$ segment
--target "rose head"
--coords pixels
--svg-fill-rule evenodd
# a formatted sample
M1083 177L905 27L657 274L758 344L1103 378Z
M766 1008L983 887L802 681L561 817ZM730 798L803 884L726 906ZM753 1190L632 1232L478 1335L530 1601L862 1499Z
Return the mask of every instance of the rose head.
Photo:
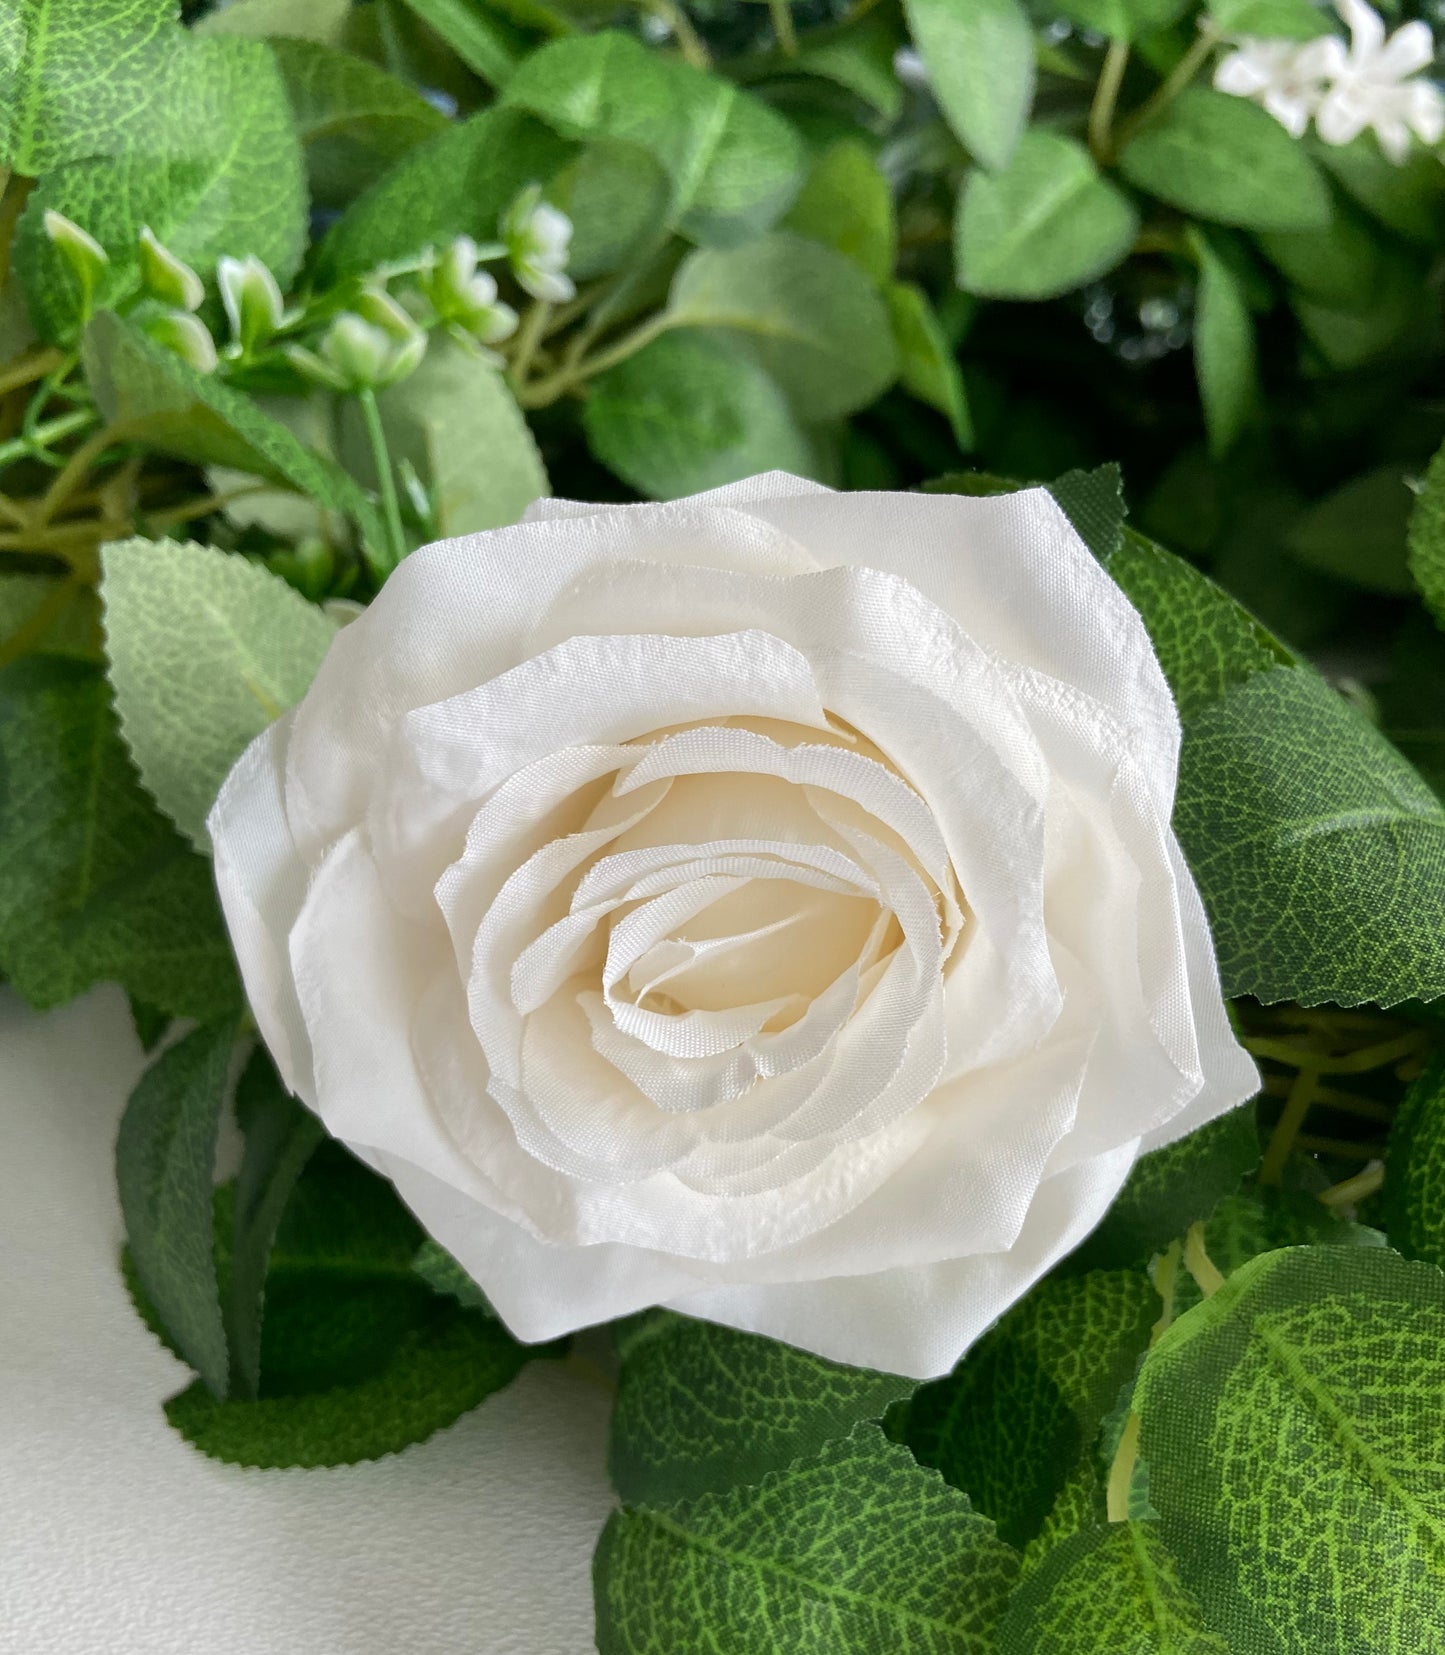
M996 498L837 493L776 473L675 504L607 507L541 501L519 526L426 547L401 565L369 610L339 634L306 699L253 744L228 779L210 819L219 886L256 1018L284 1077L327 1126L393 1182L425 1226L472 1273L516 1335L534 1341L660 1303L855 1363L936 1376L1101 1217L1139 1153L1189 1131L1252 1093L1257 1075L1229 1031L1202 907L1169 826L1180 738L1173 703L1140 619L1043 489Z

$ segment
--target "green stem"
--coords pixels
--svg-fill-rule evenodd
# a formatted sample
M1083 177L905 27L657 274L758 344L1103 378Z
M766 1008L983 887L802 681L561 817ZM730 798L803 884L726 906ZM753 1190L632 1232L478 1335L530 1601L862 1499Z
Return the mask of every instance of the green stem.
M1313 1068L1303 1068L1294 1081L1263 1158L1260 1175L1261 1183L1268 1185L1278 1185L1282 1180L1284 1167L1319 1088L1320 1072Z
M48 449L51 444L82 431L98 422L98 416L93 408L79 408L45 422L36 423L30 436L22 434L0 445L0 469L17 460L26 457L46 457L36 451Z
M382 580L405 556L405 540L401 521L400 508L388 447L374 389L368 387L358 392L357 396L378 480L380 498L389 541L388 560L384 563L373 558L367 559Z
M1205 1247L1203 1221L1196 1221L1186 1233L1183 1250L1184 1264L1206 1298L1210 1297L1224 1285L1224 1277L1209 1257Z
M674 0L644 0L643 8L664 23L672 34L685 61L698 68L707 69L711 67L711 57L705 44L697 33L682 6Z
M1377 1164L1366 1169L1321 1192L1317 1199L1331 1209L1348 1207L1376 1193L1383 1186L1385 1173L1383 1165Z
M1126 42L1114 40L1110 44L1105 55L1088 118L1088 139L1091 152L1101 165L1108 165L1114 159L1113 124L1120 89L1128 61L1130 48Z
M789 57L797 56L798 44L790 8L790 0L768 0L769 8L776 39L783 54Z
M530 366L537 350L545 335L552 312L552 306L547 300L535 299L524 316L513 343L510 372L514 387L519 394L523 389Z
M676 323L668 313L659 312L611 346L586 359L572 363L566 363L555 373L518 392L521 407L531 409L548 406L558 400L570 390L634 354Z
M1200 29L1198 37L1166 78L1147 100L1123 123L1118 136L1117 149L1122 150L1141 128L1154 119L1190 84L1211 53L1223 40L1223 31L1212 21Z

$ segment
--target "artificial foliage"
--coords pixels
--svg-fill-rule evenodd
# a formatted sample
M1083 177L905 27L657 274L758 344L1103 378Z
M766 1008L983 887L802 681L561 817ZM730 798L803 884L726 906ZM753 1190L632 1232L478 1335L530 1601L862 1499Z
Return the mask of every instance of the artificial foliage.
M245 1466L335 1465L397 1452L449 1425L538 1359L581 1363L616 1389L609 1463L619 1502L596 1552L597 1645L604 1655L875 1655L1434 1655L1445 1647L1445 571L1445 154L1424 100L1403 137L1380 113L1345 137L1324 74L1308 107L1246 82L1250 36L1294 53L1344 32L1315 0L323 0L0 0L0 974L37 1009L119 983L152 1061L124 1114L115 1159L136 1312L196 1373L165 1413L198 1451ZM1041 480L1145 619L1184 730L1175 826L1208 910L1232 1015L1263 1076L1255 1101L1139 1162L1102 1225L983 1337L949 1376L921 1385L659 1310L566 1345L523 1346L391 1190L290 1097L255 1038L214 890L206 815L247 742L301 698L335 635L418 544L511 523L537 496L667 500L778 467L839 487L999 493ZM242 1143L235 1177L214 1180L228 1118ZM1437 11L1385 5L1390 29Z

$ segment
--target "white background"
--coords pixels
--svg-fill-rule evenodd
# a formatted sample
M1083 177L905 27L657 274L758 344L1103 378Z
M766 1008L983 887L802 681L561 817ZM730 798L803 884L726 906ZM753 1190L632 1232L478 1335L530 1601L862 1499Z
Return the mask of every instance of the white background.
M611 1501L604 1472L607 1393L554 1362L532 1364L514 1385L432 1440L381 1462L333 1470L257 1471L217 1465L193 1451L165 1425L160 1403L190 1380L189 1372L154 1341L132 1312L115 1268L121 1230L111 1165L116 1122L142 1062L122 996L110 989L41 1019L0 989L0 1650L6 1655L584 1655L593 1650L589 1557Z

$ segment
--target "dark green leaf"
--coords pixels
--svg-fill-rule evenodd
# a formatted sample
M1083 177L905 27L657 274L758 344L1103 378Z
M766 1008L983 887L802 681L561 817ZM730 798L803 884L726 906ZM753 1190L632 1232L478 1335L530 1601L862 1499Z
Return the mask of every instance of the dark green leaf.
M1211 455L1220 459L1238 442L1257 411L1259 396L1254 327L1242 285L1228 263L1217 253L1202 233L1191 228L1188 239L1200 266L1194 329L1194 359Z
M1424 1260L1445 1269L1445 1058L1436 1053L1412 1083L1391 1130L1386 1153L1382 1217L1392 1246L1409 1257Z
M1432 149L1422 145L1413 147L1403 164L1396 164L1383 154L1372 132L1366 132L1346 146L1315 144L1312 152L1342 187L1363 208L1385 226L1433 251L1445 233L1445 173Z
M1438 625L1445 628L1445 446L1433 458L1414 506L1408 527L1408 568Z
M879 285L891 278L896 254L896 227L891 189L866 146L856 139L842 139L817 157L801 191L783 221L784 227L847 256Z
M967 451L974 446L974 432L961 371L955 353L924 290L913 283L889 283L884 290L892 325L893 338L899 359L901 383L910 393L947 417L959 450Z
M505 87L526 54L527 37L506 20L493 14L475 0L404 0L405 4L446 43L466 65L494 87Z
M1091 552L1106 564L1122 547L1126 509L1123 497L1123 479L1119 466L1111 463L1089 470L1076 470L1066 473L1049 484L1049 490Z
M1440 1351L1445 1344L1445 1278L1435 1266L1407 1262L1385 1249L1313 1247L1271 1252L1245 1265L1211 1298L1176 1323L1148 1356L1136 1392L1152 1502L1183 1582L1197 1595L1228 1648L1264 1655L1377 1655L1386 1650L1433 1652L1441 1648L1442 1537L1445 1533L1445 1414L1439 1406Z
M427 1239L418 1250L411 1267L433 1291L450 1296L464 1307L495 1314L483 1291L456 1260L433 1240Z
M1367 307L1376 296L1386 262L1396 255L1369 220L1345 201L1335 201L1328 224L1312 230L1262 232L1258 239L1261 249L1297 290L1319 304L1347 309Z
M15 571L0 572L0 646L12 660L31 652L70 656L89 661L100 660L103 654L99 605L93 590L59 576Z
M1398 466L1381 466L1347 482L1310 508L1291 527L1284 541L1291 554L1309 566L1368 590L1400 595L1414 590L1406 563L1406 527L1414 499Z
M931 87L952 130L983 166L996 169L1007 165L1023 133L1032 102L1035 82L1034 45L1028 17L1018 0L972 0L966 5L953 0L905 0L905 13L915 43L928 70Z
M1131 183L1184 212L1223 224L1258 230L1309 229L1326 223L1330 213L1329 192L1307 152L1269 114L1249 100L1194 86L1178 96L1125 146L1120 157L1121 170Z
M993 1655L996 1629L1017 1572L1018 1559L968 1503L873 1425L864 1425L757 1484L662 1510L625 1511L612 1516L603 1532L593 1570L599 1655L673 1655L713 1647L735 1655L874 1655L881 1651L909 1651L909 1655Z
M116 1176L131 1258L146 1296L180 1353L200 1373L206 1398L226 1396L228 1359L212 1244L212 1181L218 1130L238 1023L229 1020L197 1029L169 1049L145 1073L130 1096L120 1127L116 1147Z
M903 89L894 68L895 53L903 41L902 32L886 8L875 8L836 28L808 30L799 41L797 53L780 66L784 74L802 73L830 81L861 99L890 123L897 119L903 108Z
M890 1404L914 1390L914 1381L861 1368L844 1367L773 1340L656 1310L625 1324L619 1339L624 1362L612 1419L609 1461L613 1484L626 1505L657 1506L760 1481L768 1473L817 1452L829 1439L846 1435L859 1420L879 1420Z
M98 667L46 658L19 663L0 674L0 761L7 779L0 800L0 968L29 1003L46 1008L73 998L98 981L115 980L135 996L172 1015L214 1019L240 1004L240 987L207 860L191 850L143 793L119 735L107 685Z

